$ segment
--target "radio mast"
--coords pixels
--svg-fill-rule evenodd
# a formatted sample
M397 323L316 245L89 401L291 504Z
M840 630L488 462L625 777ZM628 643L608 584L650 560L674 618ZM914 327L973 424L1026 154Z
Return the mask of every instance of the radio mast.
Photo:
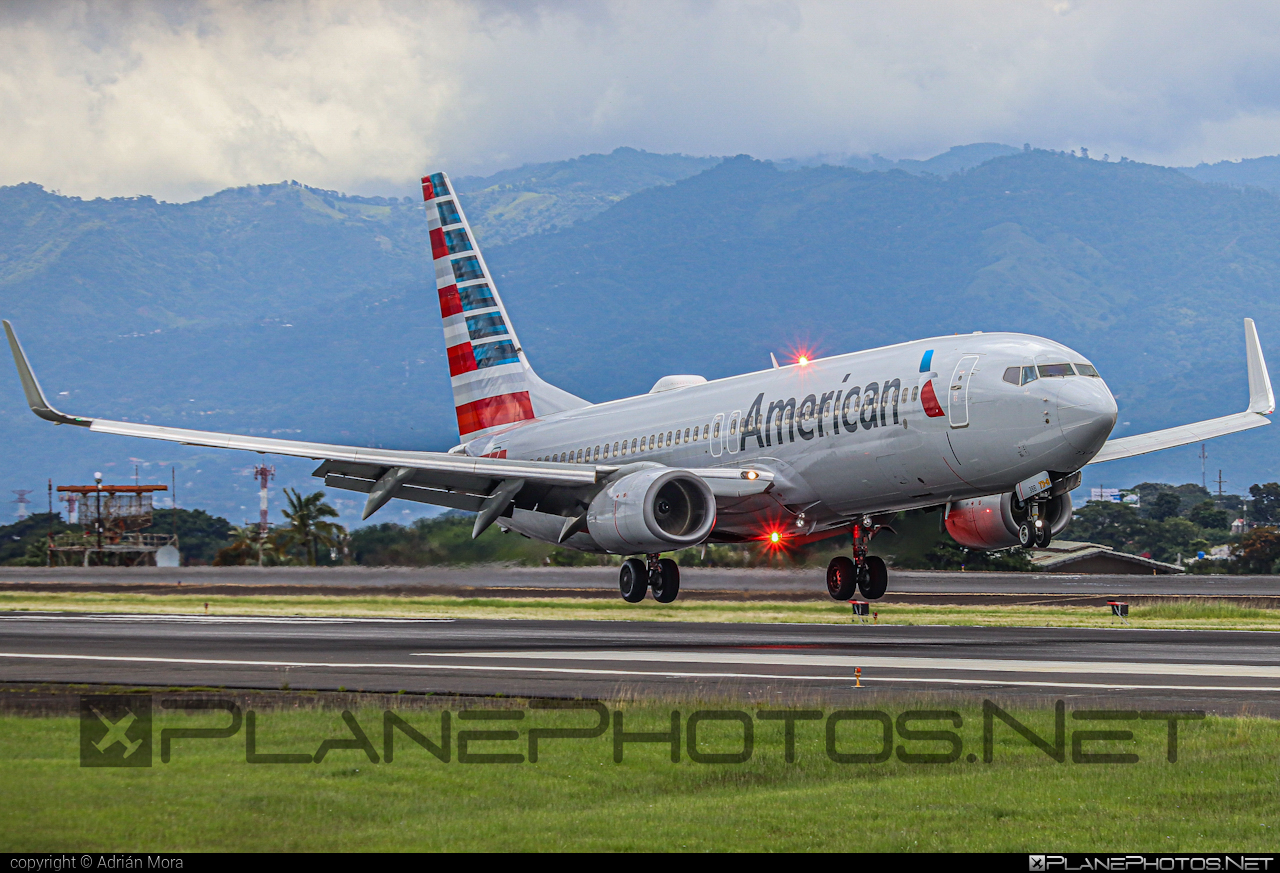
M258 554L259 566L263 566L263 548L269 527L268 504L268 484L275 474L274 466L256 465L253 471L253 475L260 483L260 508Z

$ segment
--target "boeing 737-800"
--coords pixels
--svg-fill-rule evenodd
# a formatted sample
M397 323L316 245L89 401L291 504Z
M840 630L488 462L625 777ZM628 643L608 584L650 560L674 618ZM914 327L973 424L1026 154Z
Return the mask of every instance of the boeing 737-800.
M618 583L626 601L674 601L679 589L679 567L662 553L704 544L778 540L804 541L846 532L852 536L852 554L834 558L827 571L828 592L838 600L882 597L888 582L884 560L868 553L868 543L898 511L941 506L950 536L966 547L990 550L1047 544L1071 519L1071 496L1085 466L1204 440L1266 424L1276 404L1253 322L1244 320L1250 401L1243 413L1141 435L1108 440L1117 418L1117 402L1087 357L1053 340L1015 333L979 333L932 338L773 368L714 381L691 375L665 376L644 395L594 405L541 380L531 367L448 177L439 172L422 180L460 442L447 452L398 451L241 436L66 415L49 405L9 323L4 323L28 403L37 417L98 432L317 459L325 486L367 493L366 519L394 497L475 512L475 537L491 525L575 549L626 556Z

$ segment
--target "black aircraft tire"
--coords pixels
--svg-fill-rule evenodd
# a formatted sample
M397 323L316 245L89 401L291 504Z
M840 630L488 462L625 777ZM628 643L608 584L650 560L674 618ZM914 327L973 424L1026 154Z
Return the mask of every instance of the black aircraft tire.
M1035 529L1034 543L1035 547L1041 549L1045 548L1049 545L1052 538L1052 532L1047 524Z
M637 603L644 599L648 589L648 574L645 562L637 558L632 558L624 561L619 574L619 586L623 599L630 603Z
M875 555L866 557L867 573L860 585L861 593L869 600L878 599L884 595L887 589L888 581L888 574L886 565L883 559Z
M1033 545L1035 538L1034 530L1029 522L1024 522L1019 526L1018 533L1019 542L1022 547L1027 548Z
M664 558L658 562L659 570L650 584L655 600L661 603L671 603L677 598L679 592L680 576L679 567L673 559Z
M845 556L836 556L830 563L827 570L827 586L829 595L836 601L849 601L856 596L857 590L858 568L852 560Z

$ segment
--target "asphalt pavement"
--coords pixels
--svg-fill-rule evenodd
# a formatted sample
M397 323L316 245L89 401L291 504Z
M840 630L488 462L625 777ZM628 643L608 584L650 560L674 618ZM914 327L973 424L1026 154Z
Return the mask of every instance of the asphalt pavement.
M436 620L273 617L79 615L0 613L0 682L256 689L303 689L572 698L729 698L786 703L807 700L854 701L892 695L1008 700L1014 698L1089 700L1129 709L1167 707L1280 715L1280 634L1261 632L915 626L679 623L610 621Z
M619 596L616 567L511 567L484 565L465 567L390 568L345 567L321 568L194 567L190 568L0 568L0 591L88 591L211 594L360 594L531 597L563 596L613 598ZM1280 607L1280 577L1100 575L915 571L891 571L887 602L1050 602L1099 604L1110 598L1222 597L1259 599ZM826 600L823 569L785 570L720 568L682 568L681 597L687 599L751 599Z

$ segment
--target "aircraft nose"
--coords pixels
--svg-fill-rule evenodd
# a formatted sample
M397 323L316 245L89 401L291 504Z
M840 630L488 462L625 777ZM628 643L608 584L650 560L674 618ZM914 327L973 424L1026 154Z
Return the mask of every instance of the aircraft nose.
M1058 417L1064 438L1075 448L1088 453L1096 453L1109 436L1116 422L1118 409L1113 396L1102 379L1094 377L1067 377L1062 380L1062 385L1058 393Z

